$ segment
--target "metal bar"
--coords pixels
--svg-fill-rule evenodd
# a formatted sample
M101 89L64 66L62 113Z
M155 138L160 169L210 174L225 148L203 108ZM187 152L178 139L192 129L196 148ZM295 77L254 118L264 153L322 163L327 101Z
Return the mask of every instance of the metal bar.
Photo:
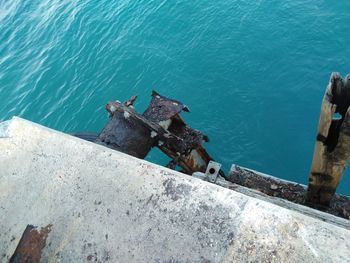
M52 224L38 230L38 228L32 225L28 225L25 230L14 253L10 259L9 263L39 263L41 259L42 252L46 244L46 240L51 230Z

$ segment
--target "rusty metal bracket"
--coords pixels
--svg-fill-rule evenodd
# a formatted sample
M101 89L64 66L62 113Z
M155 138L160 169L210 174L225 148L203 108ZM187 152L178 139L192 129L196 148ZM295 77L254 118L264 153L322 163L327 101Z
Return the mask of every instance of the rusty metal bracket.
M96 138L94 142L105 146L134 156L140 158L145 158L149 152L153 147L157 147L172 159L168 166L174 170L177 165L181 167L183 172L187 174L191 174L198 171L205 172L210 161L213 160L202 145L210 139L200 131L193 129L188 126L180 115L182 111L189 112L189 108L186 105L179 101L165 97L154 91L153 90L150 104L143 114L136 113L133 105L137 97L133 96L127 101L123 103L119 101L111 101L106 105L106 109L109 114L110 120L106 126ZM80 133L75 136L92 141L93 136ZM220 174L224 174L220 169Z
M218 179L221 167L221 164L213 161L210 161L208 165L205 173L200 172L196 172L192 174L192 176L212 183L216 183L217 179Z
M46 240L51 230L52 224L38 230L38 228L32 225L28 225L25 230L22 236L14 253L10 259L9 263L39 263L41 259L42 251L46 244Z

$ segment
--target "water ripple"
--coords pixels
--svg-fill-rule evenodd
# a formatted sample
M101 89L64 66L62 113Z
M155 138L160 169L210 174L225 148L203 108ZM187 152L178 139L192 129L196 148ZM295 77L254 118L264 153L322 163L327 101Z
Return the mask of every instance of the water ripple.
M183 101L190 106L192 113L185 115L186 120L209 135L211 142L208 147L212 155L228 169L231 163L237 163L285 178L305 183L312 154L320 102L331 71L349 72L350 34L348 27L350 23L350 1L339 1L330 5L323 1L310 0L264 1L220 0L216 1L116 0L85 1L51 0L0 0L0 120L7 119L16 114L62 131L100 131L107 120L104 105L110 99L126 99L135 94L141 97L135 106L141 111L147 106L152 88ZM152 152L152 160L157 162L165 159ZM350 183L349 175L343 184ZM340 190L349 193L342 185Z

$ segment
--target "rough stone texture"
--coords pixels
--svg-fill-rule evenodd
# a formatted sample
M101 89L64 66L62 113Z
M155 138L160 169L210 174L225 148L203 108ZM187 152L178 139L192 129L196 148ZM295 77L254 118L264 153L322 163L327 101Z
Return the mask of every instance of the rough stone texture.
M247 188L251 191L255 190L263 195L265 195L264 200L269 199L269 202L274 202L275 204L277 200L287 200L294 203L306 206L305 199L307 192L307 186L278 178L236 165L232 165L229 175L226 180L233 183L233 187L227 185L226 187L235 189L237 191L242 192L237 188L237 184ZM318 206L319 210L330 214L350 220L350 197L336 194L334 195L330 204L328 207ZM327 217L325 213L318 213L314 210L307 209L302 212L326 221L334 221L333 217ZM293 207L298 210L301 210L302 206L298 205ZM289 209L294 209L290 206L288 206ZM342 224L342 221L335 223ZM343 227L346 227L350 224L347 224ZM266 198L270 196L273 198ZM313 214L308 213L309 211ZM316 208L311 205L311 207Z
M29 223L40 227L52 225L44 247L41 262L346 262L350 257L350 231L336 224L331 224L241 193L220 187L89 142L57 132L15 117L8 125L5 137L0 139L0 262L7 262L15 250L24 230Z

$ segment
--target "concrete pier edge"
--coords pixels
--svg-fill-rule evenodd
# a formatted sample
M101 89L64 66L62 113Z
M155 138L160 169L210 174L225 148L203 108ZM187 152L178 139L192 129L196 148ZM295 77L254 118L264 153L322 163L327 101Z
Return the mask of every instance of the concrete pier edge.
M321 219L311 216L315 210L305 207L304 211L296 211L283 204L276 204L255 194L227 189L83 140L53 130L20 118L16 117L0 125L0 262L7 262L15 250L25 228L29 223L41 227L51 226L40 261L83 262L89 261L106 262L265 262L346 262L350 257L350 234L349 221L329 215Z

